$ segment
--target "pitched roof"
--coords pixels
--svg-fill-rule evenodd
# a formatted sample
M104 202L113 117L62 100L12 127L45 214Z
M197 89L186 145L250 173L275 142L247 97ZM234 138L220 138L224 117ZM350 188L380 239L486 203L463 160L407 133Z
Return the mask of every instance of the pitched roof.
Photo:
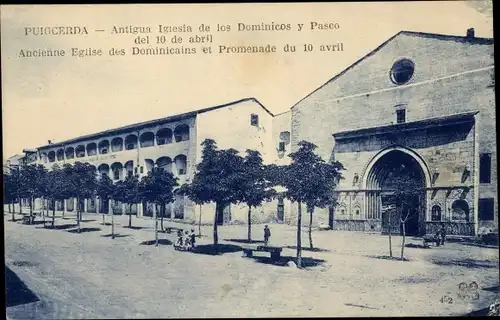
M156 125L166 124L165 123L177 121L195 116L195 115L203 113L249 101L257 103L261 107L272 116L275 116L254 97L242 99L219 105L204 108L180 114L170 116L148 121L137 123L103 131L101 132L85 135L75 138L63 141L42 146L37 149L39 150L78 142L90 139L94 139L100 137L112 134L117 134L145 128Z
M488 45L492 45L494 42L493 38L470 37L464 36L447 35L441 34L419 32L402 30L396 34L385 41L373 50L352 64L319 87L304 97L292 106L291 109L292 109L301 102L314 93L343 75L348 71L360 63L367 58L375 54L395 38L400 35L418 36L418 37L438 39L440 40L451 41L474 44Z

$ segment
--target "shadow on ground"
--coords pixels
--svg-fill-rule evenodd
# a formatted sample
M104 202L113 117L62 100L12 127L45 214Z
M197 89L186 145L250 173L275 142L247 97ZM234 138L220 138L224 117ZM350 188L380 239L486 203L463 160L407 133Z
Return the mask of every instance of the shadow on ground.
M331 252L331 250L315 247L311 249L310 247L301 247L303 251L318 252ZM284 248L292 249L296 250L297 248L297 246L285 246Z
M392 256L394 257L383 255L378 256L368 255L370 256L365 256L367 257L377 259L387 260L402 261L410 261L409 259L405 258L401 259L401 257L397 256Z
M25 284L12 270L5 265L5 271L6 303L6 307L10 307L39 301L39 299Z
M191 252L197 254L215 255L219 255L227 253L232 253L240 251L242 251L242 248L240 246L228 244L217 244L219 245L215 246L212 244L208 244L206 245L199 245L194 248Z
M258 263L274 265L278 266L287 267L289 262L291 261L297 264L297 260L296 257L288 256L281 256L279 260L274 260L269 257L252 256L247 259L252 259ZM322 265L326 260L307 257L302 257L302 267L305 268L317 267Z
M134 226L130 226L130 228L127 224L127 226L123 226L123 228L131 229L133 230L137 230L146 229L147 227Z
M158 244L161 245L172 245L172 241L171 241L167 239L158 239ZM155 245L156 241L154 240L148 240L150 241L145 241L140 243L140 245Z
M127 237L130 235L115 234L114 237L117 238ZM112 234L104 234L106 235L101 235L101 237L107 237L111 238L112 236Z
M461 242L460 245L469 246L485 248L494 249L498 250L499 248L499 246L497 245L488 245L479 243L467 242Z
M420 244L416 244L410 243L405 245L405 248L414 248L427 249L431 249L431 247L429 246L425 246Z
M107 223L102 223L99 225L110 226L113 224L111 223L105 222Z
M223 239L226 241L241 243L247 243L245 244L253 243L251 244L256 243L262 244L265 242L262 240L251 240L249 243L248 239Z
M492 261L486 260L479 260L469 259L465 258L467 259L459 259L441 260L435 259L431 260L431 262L437 265L444 266L457 266L469 268L488 268L486 269L494 268L498 268L498 264L496 264Z
M486 288L482 288L482 290L492 292L500 293L500 285L495 286Z
M95 219L88 219L84 220L80 220L80 222L93 222L98 220Z
M41 229L58 230L64 230L74 228L78 227L77 226L77 224L64 224L62 225L54 225L56 226L49 225L45 227L40 227L36 229Z
M66 232L74 233L78 233L76 234L80 233L93 232L102 230L99 228L80 228L80 232L76 229L69 230Z

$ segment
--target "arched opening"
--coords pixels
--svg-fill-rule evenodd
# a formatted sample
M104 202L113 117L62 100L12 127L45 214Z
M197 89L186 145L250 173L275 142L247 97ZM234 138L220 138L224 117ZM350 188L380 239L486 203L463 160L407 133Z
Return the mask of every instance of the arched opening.
M137 148L137 144L138 140L136 135L128 135L125 139L125 149L128 150L132 150Z
M154 166L154 161L151 159L145 159L146 173L148 173L152 171Z
M467 201L461 199L459 200L455 200L452 204L451 210L452 212L452 220L457 221L468 221L469 219L469 206L467 202Z
M90 156L95 156L97 153L97 147L96 143L92 143L94 142L87 144L87 155Z
M64 160L64 150L61 148L62 149L58 149L56 153L57 161L61 161Z
M431 221L441 221L441 207L438 205L434 205L431 210Z
M420 235L424 230L420 226L419 221L423 220L425 207L425 189L427 176L418 160L408 152L396 149L385 152L376 158L365 180L366 188L369 190L367 198L367 215L369 219L382 219L382 232L386 233L390 230L395 233L399 233L403 229L399 219L408 217L405 227L406 235Z
M48 161L51 162L55 162L55 153L54 151L50 151L48 154Z
M107 154L109 150L109 140L103 140L99 142L98 146L99 154Z
M174 218L177 219L183 219L184 217L184 203L185 197L180 193L179 189L175 189L177 190L174 190L174 199L175 199L173 204Z
M118 152L123 150L123 140L121 137L117 137L113 139L112 138L111 145L111 151L114 152Z
M113 180L122 180L123 178L123 165L121 164L122 163L116 162L111 165L111 170L113 174L112 177Z
M134 163L131 159L130 161L127 161L124 166L125 168L127 178L128 177L132 177L134 174Z
M146 132L140 135L140 147L143 148L154 146L154 133L150 132Z
M65 151L66 157L66 159L73 159L75 156L75 151L73 147L68 147L68 149L67 147Z
M169 144L172 143L172 130L168 128L163 128L158 131L156 135L157 145Z
M109 176L109 166L106 164L100 164L98 168L99 176L102 178L106 177L104 176Z
M77 146L75 150L76 156L78 158L86 157L85 156L85 146L81 145L80 145L78 146Z
M168 157L161 157L157 159L156 163L159 169L167 171L172 173L172 160Z
M178 126L174 129L174 133L175 141L178 142L185 141L189 140L189 126L185 124L183 124Z
M187 157L184 155L179 155L174 158L175 164L177 170L177 174L180 175L185 175L186 173L187 161Z
M48 157L47 153L42 153L41 156L42 161L45 163L49 162L48 161Z

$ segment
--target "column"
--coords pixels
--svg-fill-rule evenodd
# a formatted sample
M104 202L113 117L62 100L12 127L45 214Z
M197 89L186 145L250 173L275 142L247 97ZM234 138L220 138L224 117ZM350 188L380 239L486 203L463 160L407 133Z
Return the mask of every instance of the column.
M99 197L96 197L95 200L95 204L96 214L99 214L101 210L100 209L100 205L101 201Z
M122 215L125 215L126 204L125 203L121 203Z
M63 202L63 212L66 212L66 207L67 209L66 205L66 201L68 200L64 199Z
M73 211L76 215L76 213L78 209L78 203L76 198L73 198Z
M110 198L108 201L108 215L112 214L112 201Z
M83 203L84 201L84 208L83 212L88 212L87 207L88 209L88 199L84 199Z

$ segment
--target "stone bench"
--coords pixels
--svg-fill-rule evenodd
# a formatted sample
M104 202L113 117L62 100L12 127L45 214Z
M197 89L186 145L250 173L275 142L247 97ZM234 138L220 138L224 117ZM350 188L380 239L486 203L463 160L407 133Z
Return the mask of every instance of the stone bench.
M263 246L259 246L256 248L245 248L243 249L245 257L252 257L254 251L259 252L265 252L270 253L270 258L273 260L279 260L281 257L282 248L280 247Z
M36 215L23 215L22 222L24 224L30 224L28 225L34 224L35 219Z

